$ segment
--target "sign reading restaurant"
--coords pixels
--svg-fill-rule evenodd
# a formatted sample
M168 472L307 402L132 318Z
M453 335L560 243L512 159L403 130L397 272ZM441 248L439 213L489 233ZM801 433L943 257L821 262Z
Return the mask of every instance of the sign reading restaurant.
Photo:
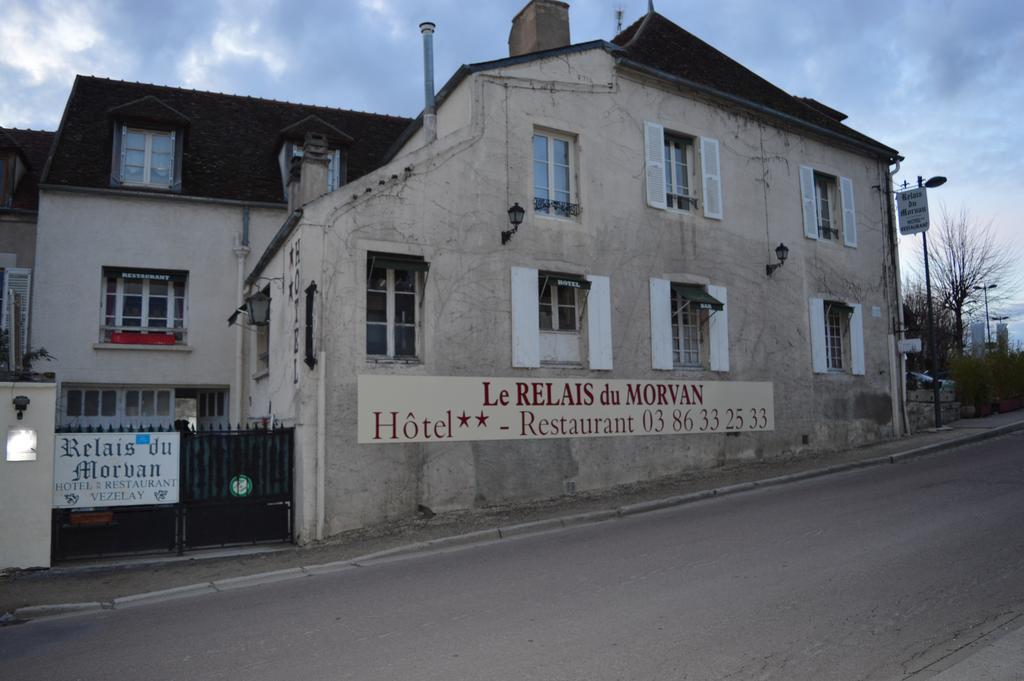
M774 430L773 385L767 382L587 380L392 376L358 376L358 442L368 444L423 442L713 433Z
M148 433L57 433L55 442L53 508L75 508L177 503L179 499L179 458L180 436L177 432L152 432Z

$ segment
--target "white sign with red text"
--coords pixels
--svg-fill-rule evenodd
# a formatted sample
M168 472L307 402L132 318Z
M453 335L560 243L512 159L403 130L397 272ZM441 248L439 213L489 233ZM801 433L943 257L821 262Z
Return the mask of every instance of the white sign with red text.
M715 433L774 430L773 386L768 382L539 379L388 376L359 376L358 381L358 443L369 444L421 442Z

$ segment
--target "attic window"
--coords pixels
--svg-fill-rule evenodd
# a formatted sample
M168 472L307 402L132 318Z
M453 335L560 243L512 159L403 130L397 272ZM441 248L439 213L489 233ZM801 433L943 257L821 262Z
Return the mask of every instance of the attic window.
M176 131L158 130L149 130L121 125L120 138L120 163L116 177L120 184L158 188L171 188L178 184L175 160L176 156Z

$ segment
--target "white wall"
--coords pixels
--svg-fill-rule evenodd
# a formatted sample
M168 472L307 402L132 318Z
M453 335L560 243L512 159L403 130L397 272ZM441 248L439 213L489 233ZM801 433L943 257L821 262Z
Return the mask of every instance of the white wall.
M153 197L132 197L44 190L41 194L33 298L33 344L44 347L58 359L44 367L57 373L60 383L164 385L226 387L234 381L235 330L227 325L227 318L240 303L234 245L242 230L242 206ZM186 346L159 346L144 350L99 346L102 305L102 270L106 266L188 270L187 337ZM285 209L252 208L250 214L251 263L255 261L285 218Z
M53 493L55 386L51 383L5 383L0 383L0 480L0 569L15 568L49 567L51 547L51 513ZM7 461L6 446L9 429L14 428L33 428L37 435L36 459L32 461ZM11 400L18 395L28 396L30 402L21 420L17 419Z
M881 160L616 69L607 54L596 51L525 64L465 79L453 99L457 125L438 120L449 135L420 150L414 138L395 162L306 207L301 232L323 232L321 337L326 357L326 506L330 533L412 513L419 502L438 510L561 495L565 478L576 480L578 489L597 489L735 461L793 456L808 450L841 448L893 435L889 337L897 307L891 271L887 270L885 193L886 164ZM522 442L357 446L355 383L360 374L379 374L770 381L775 385L775 432L670 437L570 439ZM509 271L514 266L610 276L614 369L595 373L586 368L512 369ZM726 374L697 370L655 371L650 362L649 278L700 278L728 288L730 371ZM724 219L650 209L644 199L643 126L646 120L695 136L720 140ZM415 363L373 361L365 355L366 252L371 250L422 255L431 265L420 316L421 356ZM556 220L532 214L531 139L535 126L575 135L582 214L578 220ZM808 298L834 297L863 305L866 375L812 373ZM854 180L859 247L811 240L804 237L798 166L810 165ZM498 244L512 200L530 208L523 224L508 246ZM780 240L790 248L789 261L769 279L764 273ZM473 116L465 117L465 102L472 102Z

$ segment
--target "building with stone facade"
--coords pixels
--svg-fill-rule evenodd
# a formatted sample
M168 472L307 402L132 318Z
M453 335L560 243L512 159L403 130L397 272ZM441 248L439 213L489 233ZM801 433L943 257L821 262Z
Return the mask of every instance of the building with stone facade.
M418 505L440 511L543 498L677 475L695 468L795 456L894 437L902 431L897 344L899 293L890 184L897 151L846 126L843 114L816 101L787 94L652 10L613 40L569 44L568 5L550 0L532 0L514 20L508 59L462 66L396 141L382 166L291 211L245 278L245 298L270 296L270 322L243 349L250 418L269 417L297 427L297 534L307 539L414 513ZM618 417L583 408L595 386L619 386L630 396L692 394L759 394L745 421L727 425L741 410L649 408ZM551 388L580 411L541 421L519 408L512 432L472 439L467 430L503 418L525 403L567 404ZM312 140L296 180L308 197L320 194L329 154ZM461 406L462 384L509 385L520 401L506 408L486 391L478 414ZM398 404L436 405L437 418L422 420L404 406L373 410L368 402L381 396ZM657 418L676 419L674 433L654 425ZM521 225L509 224L516 207L524 209Z

